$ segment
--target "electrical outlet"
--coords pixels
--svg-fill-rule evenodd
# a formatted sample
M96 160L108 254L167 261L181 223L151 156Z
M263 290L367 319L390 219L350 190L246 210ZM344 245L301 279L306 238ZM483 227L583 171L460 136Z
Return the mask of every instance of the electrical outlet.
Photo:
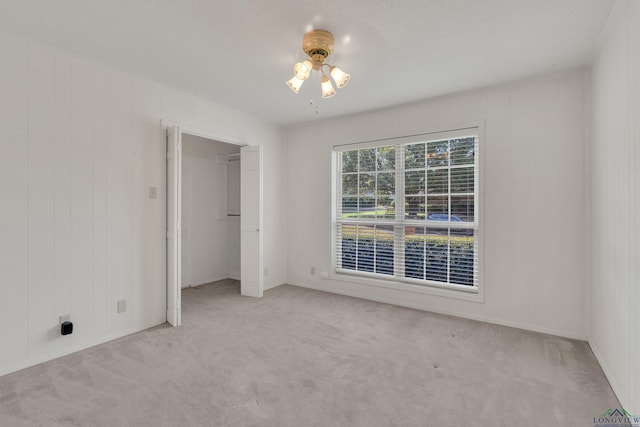
M310 269L310 273L312 276L316 274L316 270L314 266L313 265Z
M126 312L126 300L118 300L117 303L117 313L121 313Z
M157 199L157 187L151 186L153 187L149 187L149 199Z
M264 267L263 272L264 276L267 276L268 274L268 268L266 267Z

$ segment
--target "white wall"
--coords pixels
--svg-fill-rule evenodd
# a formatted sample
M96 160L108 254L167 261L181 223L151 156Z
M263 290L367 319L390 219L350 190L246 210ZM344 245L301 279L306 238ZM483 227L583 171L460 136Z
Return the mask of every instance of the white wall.
M565 73L477 90L384 110L290 127L285 132L287 147L287 210L288 214L287 279L289 283L413 307L567 336L585 339L584 204L583 159L584 152L585 74L581 69ZM451 129L457 125L478 121L485 122L485 138L481 141L484 158L484 270L484 303L473 302L336 280L324 280L309 273L312 265L319 272L331 269L331 158L333 145Z
M592 116L591 121L592 143L589 159L590 182L591 240L590 268L591 288L590 344L623 406L633 414L640 414L640 289L640 172L638 168L640 161L640 2L623 0L616 3L599 43L592 73Z
M232 275L239 278L240 266L240 218L227 216L226 208L227 190L227 166L224 162L228 154L240 153L240 146L223 143L186 134L182 136L182 287L201 285L226 278ZM235 191L240 192L239 183L235 183Z
M3 150L0 159L0 273L0 374L5 373L165 321L165 148L161 119L253 144L264 144L264 229L265 265L270 270L264 284L267 289L284 282L283 201L283 146L279 130L270 124L214 103L42 45L0 34L0 146ZM75 333L65 337L59 336L58 315L71 314ZM116 314L116 300L127 299L127 312ZM158 187L158 199L149 199L148 191L151 186Z

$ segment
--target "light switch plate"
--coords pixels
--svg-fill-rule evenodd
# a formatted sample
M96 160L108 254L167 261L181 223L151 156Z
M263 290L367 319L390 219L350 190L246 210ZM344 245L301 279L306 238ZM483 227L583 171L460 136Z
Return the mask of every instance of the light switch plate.
M119 300L117 303L117 312L120 313L126 312L126 300Z

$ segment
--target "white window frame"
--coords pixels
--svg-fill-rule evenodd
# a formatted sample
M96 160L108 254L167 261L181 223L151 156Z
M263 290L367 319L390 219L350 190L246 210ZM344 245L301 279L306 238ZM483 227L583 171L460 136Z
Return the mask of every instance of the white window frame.
M483 196L483 184L484 158L483 154L484 138L484 123L474 123L463 126L452 127L451 130L426 132L420 134L354 143L333 145L332 158L332 202L331 213L332 223L331 258L332 266L329 277L333 280L363 284L372 286L459 299L483 303L484 299L483 261L484 257ZM417 279L339 268L338 263L338 224L357 221L338 219L338 198L340 187L339 153L344 151L393 145L397 146L452 138L475 135L478 139L475 158L476 175L475 196L475 222L462 226L477 230L475 234L477 280L474 286L449 284ZM396 203L397 214L393 224L403 226L449 226L440 222L435 224L425 221L404 219L404 203ZM398 191L404 192L404 165L401 158L400 150L396 150L396 200L398 200ZM363 223L371 224L366 219Z

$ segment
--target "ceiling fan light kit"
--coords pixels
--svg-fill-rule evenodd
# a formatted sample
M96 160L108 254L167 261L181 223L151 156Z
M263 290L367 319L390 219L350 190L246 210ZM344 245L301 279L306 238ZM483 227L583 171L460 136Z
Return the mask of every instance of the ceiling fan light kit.
M329 69L329 74L336 84L339 89L343 87L350 81L350 75L346 73L336 66L330 65L324 62L329 55L333 52L334 44L334 37L329 31L323 30L312 30L304 34L302 42L302 50L311 58L300 62L296 63L294 67L294 76L286 84L297 94L305 80L309 78L312 70L319 71L322 75L321 80L322 98L328 98L334 96L336 91L331 82L331 80L325 73L325 67Z

